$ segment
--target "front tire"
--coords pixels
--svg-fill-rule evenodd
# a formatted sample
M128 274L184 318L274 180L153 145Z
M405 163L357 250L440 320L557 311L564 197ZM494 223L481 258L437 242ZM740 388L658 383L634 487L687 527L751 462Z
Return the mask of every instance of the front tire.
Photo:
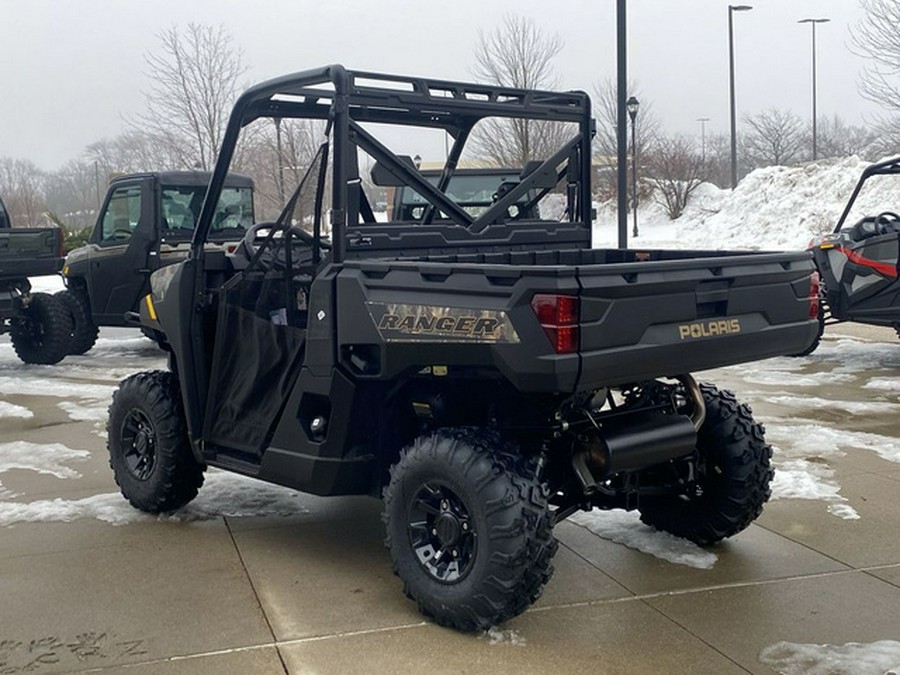
M55 294L67 309L73 324L68 351L69 355L83 355L93 347L98 337L99 329L93 322L87 300L80 292L71 290L63 290Z
M765 443L763 429L754 419L748 406L739 403L731 392L706 384L700 384L707 411L706 420L698 431L697 446L698 458L694 479L681 494L658 497L645 497L640 500L639 509L644 523L701 545L709 545L740 532L761 514L763 506L771 494L770 485L773 475L771 464L771 447Z
M537 475L537 463L526 459L493 433L471 429L446 429L422 436L401 452L398 462L391 469L391 479L384 491L384 518L394 570L404 583L405 594L416 602L420 611L441 625L467 631L485 629L519 614L540 596L553 571L551 561L558 545L552 533L553 519L547 503L548 491Z
M190 446L177 379L173 373L164 371L151 371L136 374L124 380L114 394L107 425L110 466L123 495L135 508L154 514L175 510L186 504L194 498L203 482L204 466L196 461Z
M72 322L68 310L58 298L46 293L34 293L29 296L27 305L21 309L21 315L14 320L10 332L10 338L15 352L24 363L48 365L56 364L68 354L72 328Z

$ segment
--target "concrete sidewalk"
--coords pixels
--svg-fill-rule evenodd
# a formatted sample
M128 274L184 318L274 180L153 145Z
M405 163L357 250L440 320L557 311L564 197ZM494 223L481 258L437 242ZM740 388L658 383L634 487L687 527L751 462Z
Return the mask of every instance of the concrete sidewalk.
M779 642L833 644L900 639L900 464L867 450L849 451L825 461L843 500L777 499L747 531L713 549L717 559L710 570L676 564L598 536L576 524L565 522L555 530L561 542L554 577L541 600L523 615L484 635L464 635L426 623L403 594L383 545L379 502L364 498L291 497L292 507L266 516L192 514L178 521L136 516L117 526L122 510L107 462L98 405L77 421L60 405L69 398L12 392L8 381L0 399L33 412L33 417L0 417L0 673L107 672L148 673L527 673L531 672L708 673L773 672L759 657L762 650ZM841 406L796 412L798 417L819 419L824 428L900 437L900 421L882 405L898 404L897 390L860 387L857 380L840 377L842 394L874 412L841 413ZM51 378L55 373L76 383L111 385L128 365L120 362L91 374L101 356L87 356L53 369L0 366L0 378ZM785 404L765 403L774 391L800 391L787 381L781 387L750 381L733 368L703 377L751 394L760 419L785 419ZM23 440L28 450L55 443L85 453L41 470L6 466L2 449ZM900 377L900 344L886 331L848 333L897 351L866 375L867 381ZM798 364L796 373L843 372L838 357ZM830 401L841 399L834 391L806 386L801 393ZM160 366L152 350L131 363L135 370ZM836 517L828 507L840 503L853 508L859 519ZM834 355L842 334L826 336ZM253 503L252 482L240 502Z

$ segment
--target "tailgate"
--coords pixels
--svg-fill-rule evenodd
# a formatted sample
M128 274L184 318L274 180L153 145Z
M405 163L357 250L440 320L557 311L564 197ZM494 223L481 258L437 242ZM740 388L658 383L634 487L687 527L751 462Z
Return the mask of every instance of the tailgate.
M62 232L57 228L16 228L0 231L0 276L19 277L49 275L57 273L62 268L61 244Z
M814 338L818 330L816 316L810 317L810 289L814 264L808 252L766 253L643 263L587 265L577 269L581 287L580 344L582 367L577 387L581 389L691 372L802 351Z

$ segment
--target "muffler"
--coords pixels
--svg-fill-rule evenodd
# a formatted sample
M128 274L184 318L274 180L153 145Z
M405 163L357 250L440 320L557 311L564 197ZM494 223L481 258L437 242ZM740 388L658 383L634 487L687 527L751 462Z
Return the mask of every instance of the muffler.
M591 418L595 428L588 434L582 435L576 440L573 467L586 493L590 494L597 490L597 483L617 473L642 469L690 454L695 450L698 430L705 420L705 407L700 389L691 376L682 376L681 380L686 394L692 404L691 416L650 411L637 411L598 423Z
M624 471L634 471L690 454L696 446L697 433L692 420L687 416L637 412L605 423L596 431L576 444L576 457L581 456L594 477L603 478Z

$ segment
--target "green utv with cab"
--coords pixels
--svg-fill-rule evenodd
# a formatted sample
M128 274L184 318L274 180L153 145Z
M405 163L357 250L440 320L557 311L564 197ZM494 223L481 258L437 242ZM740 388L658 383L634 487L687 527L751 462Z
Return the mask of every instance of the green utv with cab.
M771 451L749 409L730 393L696 381L691 372L800 351L816 337L812 261L809 252L759 253L720 251L599 250L591 248L590 149L594 126L586 93L525 90L347 70L335 65L266 81L245 92L235 105L186 261L155 271L140 310L143 327L162 333L171 348L168 370L138 373L122 382L110 407L108 445L116 482L134 507L153 513L175 510L195 498L207 467L216 467L319 495L369 495L383 498L387 548L407 594L433 621L462 630L483 629L523 612L537 597L553 573L554 525L580 509L638 509L645 523L707 545L742 531L759 515L770 493ZM234 252L207 248L214 212L241 130L274 120L319 120L323 138L278 220L251 227ZM477 215L461 207L447 191L468 141L489 122L511 120L555 128L561 141L521 168ZM436 149L449 139L444 168L436 181L425 178L409 158L391 151L385 138L406 138L395 131L430 132ZM364 178L381 187L410 187L427 202L407 219L377 222ZM526 193L536 203L526 219L516 205Z

